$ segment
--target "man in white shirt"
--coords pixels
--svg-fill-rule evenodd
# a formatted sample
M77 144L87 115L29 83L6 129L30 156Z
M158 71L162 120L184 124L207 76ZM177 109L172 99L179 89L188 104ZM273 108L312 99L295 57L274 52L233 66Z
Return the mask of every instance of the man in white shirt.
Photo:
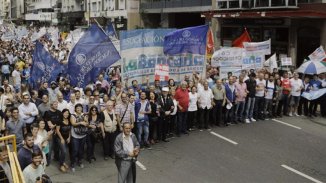
M43 158L42 151L37 151L32 153L32 163L26 167L23 171L24 178L26 183L35 183L38 177L40 177L45 173L44 170L44 165L42 165L42 160Z
M258 79L256 79L256 87L255 102L254 117L256 120L259 119L264 120L264 113L263 115L264 110L262 109L264 109L265 97L264 99L266 84L266 80L264 80L264 74L259 72Z
M208 125L209 119L209 115L211 108L212 110L213 104L213 100L214 96L211 89L209 88L208 83L206 80L203 84L204 86L204 90L202 90L199 94L198 92L198 97L199 107L201 111L201 122L199 126L199 130L200 129L204 126L205 129L209 129Z
M299 116L297 113L297 110L299 103L301 92L301 91L303 88L303 84L302 80L297 77L299 77L298 73L293 73L294 77L291 79L290 80L291 92L290 109L289 116L294 116L292 115Z
M57 94L58 108L57 108L59 111L63 111L61 110L68 108L68 102L64 100L63 94L60 92Z
M71 114L75 114L75 105L77 104L76 99L76 97L74 93L73 93L71 94L70 95L70 101L67 105L67 107L69 110Z
M30 98L29 94L25 93L23 95L23 103L18 107L19 111L20 118L23 120L26 125L27 131L30 132L30 126L34 121L35 117L39 114L39 112L35 104L31 102L30 103Z
M16 64L15 69L12 73L13 81L13 83L15 90L16 93L20 92L21 86L21 73L19 71L19 66L17 65Z

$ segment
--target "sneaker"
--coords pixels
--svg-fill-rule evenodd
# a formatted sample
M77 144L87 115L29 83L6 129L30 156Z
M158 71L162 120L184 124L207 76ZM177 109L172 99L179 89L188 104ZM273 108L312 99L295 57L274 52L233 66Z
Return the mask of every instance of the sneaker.
M296 113L293 114L298 117L299 116L301 116Z
M72 167L71 170L73 173L76 171L74 167Z
M80 163L79 166L80 168L84 168L84 167L83 163Z
M247 119L245 119L245 123L250 123L250 121L247 117Z
M253 118L249 119L253 122L255 122L257 121Z
M289 116L292 117L293 116L292 113L289 113Z
M269 118L265 118L266 121L270 119Z

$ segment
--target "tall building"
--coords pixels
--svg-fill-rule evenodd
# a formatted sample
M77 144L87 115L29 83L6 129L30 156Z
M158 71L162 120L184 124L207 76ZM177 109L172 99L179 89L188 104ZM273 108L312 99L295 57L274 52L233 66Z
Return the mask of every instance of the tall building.
M295 66L299 66L308 55L321 45L326 46L326 0L213 0L212 5L214 11L208 11L202 14L207 18L211 19L217 46L231 46L233 40L241 34L246 27L253 41L263 41L270 38L272 43L272 53L277 53L279 57L282 54L291 57Z
M58 24L58 16L57 16L61 6L61 0L25 0L26 10L25 16L25 20L27 23L34 22L46 23L54 25Z
M104 25L108 23L109 21L114 22L117 30L122 30L133 29L137 27L140 23L141 19L140 20L139 9L139 0L89 0L90 4L89 9L86 10L89 15L91 19L95 19L100 23Z
M10 0L10 13L11 17L10 17L12 21L16 21L23 20L24 18L25 8L25 4L24 0Z
M144 27L157 28L163 27L168 28L182 28L191 26L202 25L206 23L205 18L201 17L201 13L212 10L212 0L141 0L140 5L140 12Z
M61 12L59 16L60 24L67 25L71 26L70 27L70 29L74 29L74 26L86 25L86 16L85 12L87 3L88 0L62 0Z
M10 0L0 0L0 20L2 19L6 19L10 18L10 11L11 9L10 4Z

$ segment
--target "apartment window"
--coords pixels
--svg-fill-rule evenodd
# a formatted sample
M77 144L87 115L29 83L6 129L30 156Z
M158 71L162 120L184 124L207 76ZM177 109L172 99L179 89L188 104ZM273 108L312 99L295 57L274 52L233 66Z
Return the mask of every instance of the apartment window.
M96 2L93 2L91 7L91 11L96 11L97 10L97 6Z

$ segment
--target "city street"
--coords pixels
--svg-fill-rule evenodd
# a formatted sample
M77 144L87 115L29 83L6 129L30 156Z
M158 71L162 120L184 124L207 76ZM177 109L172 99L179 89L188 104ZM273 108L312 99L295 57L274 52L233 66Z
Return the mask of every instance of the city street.
M281 119L261 121L248 124L243 124L221 128L216 127L209 131L194 131L188 136L186 135L179 138L173 138L167 143L161 143L154 145L152 150L143 150L139 158L139 162L146 167L137 166L137 182L144 183L191 182L198 183L196 182L247 183L258 182L285 183L326 182L326 122L325 118L318 118L308 119L305 117L285 117ZM113 159L106 161L102 160L100 143L98 144L97 151L97 161L91 164L85 163L85 169L77 168L75 173L70 173L62 174L57 168L56 162L46 169L46 173L49 174L54 182L86 182L98 183L117 182L117 172Z

